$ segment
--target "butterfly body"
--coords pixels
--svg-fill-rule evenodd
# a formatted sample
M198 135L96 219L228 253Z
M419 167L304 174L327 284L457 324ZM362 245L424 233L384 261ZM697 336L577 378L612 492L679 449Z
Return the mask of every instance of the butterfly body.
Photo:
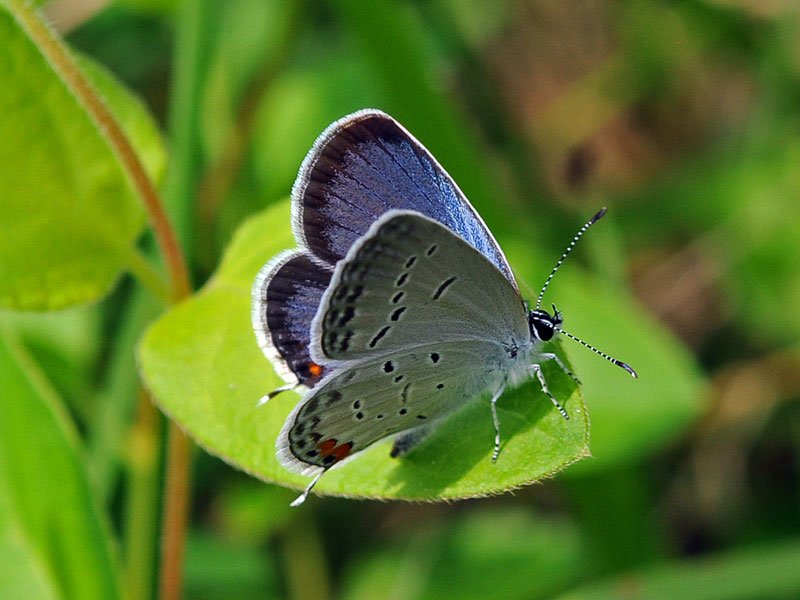
M321 474L381 440L395 435L392 457L408 451L434 429L437 422L484 394L490 394L495 433L494 461L500 452L499 422L495 405L503 390L535 376L564 418L569 417L547 387L540 364L553 359L567 374L574 376L555 354L542 352L542 344L560 333L561 315L538 309L528 310L504 254L486 226L453 181L422 144L384 112L365 109L336 122L321 135L305 159L292 192L293 232L300 248L282 253L262 268L253 285L253 323L258 343L289 386L306 389L305 395L289 415L276 442L278 460L289 470L316 477L296 503L301 503ZM603 214L602 210L574 239L563 259L586 228Z

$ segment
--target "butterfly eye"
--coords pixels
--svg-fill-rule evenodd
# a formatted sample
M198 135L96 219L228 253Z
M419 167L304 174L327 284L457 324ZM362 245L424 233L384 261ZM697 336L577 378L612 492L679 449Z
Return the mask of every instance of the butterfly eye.
M528 320L531 336L542 341L548 341L553 338L555 332L556 318L550 316L546 311L538 310L531 310L528 315Z

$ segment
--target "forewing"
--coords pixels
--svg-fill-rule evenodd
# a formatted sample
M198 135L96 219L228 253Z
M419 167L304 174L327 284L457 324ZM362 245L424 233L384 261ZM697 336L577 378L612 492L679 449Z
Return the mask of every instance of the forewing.
M318 258L330 265L335 265L382 214L393 209L415 210L441 223L464 239L493 263L516 289L516 283L505 256L478 214L452 179L420 142L390 116L378 110L362 110L337 121L327 128L316 142L303 163L292 191L293 209L293 225L296 238Z
M324 375L324 368L314 363L310 356L310 331L313 318L317 311L324 292L330 283L332 272L319 265L302 251L288 251L278 255L261 269L254 283L252 294L252 320L259 346L275 367L277 372L288 382L298 382L311 388Z
M344 260L339 263L312 325L312 357L319 362L343 361L377 356L436 341L485 340L512 349L528 342L530 337L522 299L506 278L486 257L438 222L418 213L405 211L390 211L375 222L366 235L355 243Z
M308 475L330 467L365 449L378 440L433 422L451 413L477 396L488 387L499 385L504 373L496 367L504 360L503 351L494 343L473 341L433 343L384 356L379 360L368 360L352 364L329 375L304 397L288 418L277 441L278 459L290 470ZM487 450L491 448L490 440L487 440Z

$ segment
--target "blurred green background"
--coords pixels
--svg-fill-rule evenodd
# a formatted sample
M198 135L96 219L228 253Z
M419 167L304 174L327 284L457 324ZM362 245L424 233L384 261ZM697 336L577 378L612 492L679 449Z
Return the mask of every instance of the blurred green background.
M195 451L185 584L186 598L779 598L800 598L800 26L797 0L552 1L388 0L267 1L56 0L41 7L55 30L90 64L99 63L141 99L163 133L169 158L166 174L154 167L198 288L216 271L223 252L243 220L286 198L302 159L319 133L332 121L359 108L379 107L398 119L431 150L475 205L531 288L537 288L578 226L604 204L611 210L576 251L548 294L565 312L566 329L654 376L637 387L591 387L595 370L617 371L566 341L564 346L584 381L595 455L545 482L500 496L445 504L384 503L313 497L298 511L288 507L296 492L258 481L202 451ZM123 275L107 297L93 305L47 314L2 314L2 395L29 389L8 367L13 362L36 365L32 382L79 451L69 469L87 472L89 501L101 515L93 537L105 539L125 598L154 597L158 533L131 525L158 515L160 446L139 435L142 397L132 347L163 308L133 278ZM0 566L0 589L19 597L64 597L70 575L41 576L41 592ZM0 552L13 555L27 543L13 517L0 518ZM25 444L27 423L20 419L0 461L0 475L16 474L12 444ZM569 292L570 270L587 269L596 277L580 298ZM37 545L54 561L53 530L42 522ZM0 517L10 496L13 482L0 497ZM35 470L6 479L48 477ZM674 382L658 373L682 372ZM605 384L625 374L599 376ZM618 296L619 304L593 305ZM146 232L140 246L154 245Z

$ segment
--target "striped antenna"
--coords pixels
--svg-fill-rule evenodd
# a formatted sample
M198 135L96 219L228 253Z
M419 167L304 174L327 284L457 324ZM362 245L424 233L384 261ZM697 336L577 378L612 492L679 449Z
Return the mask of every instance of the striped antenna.
M536 310L540 309L543 297L546 290L558 269L572 250L578 241L588 228L600 219L606 212L606 207L604 207L598 212L592 218L581 227L559 259L555 266L546 280L538 297L536 305Z
M556 326L556 330L594 352L619 367L625 370L634 378L639 378L635 370L627 364L612 357L580 339Z

